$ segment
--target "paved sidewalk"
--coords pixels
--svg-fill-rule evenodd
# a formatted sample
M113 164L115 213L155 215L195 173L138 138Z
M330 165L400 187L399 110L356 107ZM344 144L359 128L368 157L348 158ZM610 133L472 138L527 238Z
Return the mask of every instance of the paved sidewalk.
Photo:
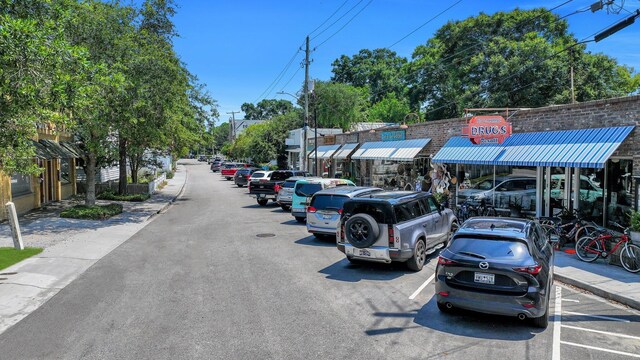
M122 214L104 221L81 220L60 218L58 214L64 207L72 204L62 202L51 206L44 210L30 213L19 219L25 246L34 246L45 247L44 251L40 254L0 271L0 334L34 311L99 260L128 239L154 219L154 215L167 208L183 191L187 178L186 166L178 165L175 175L161 191L150 199L142 203L122 203L124 207ZM9 226L4 222L0 227L0 246L13 246Z
M640 309L640 273L631 273L627 271L622 267L608 264L608 259L599 259L591 263L584 262L578 259L575 254L568 254L562 251L556 251L555 268L555 275L556 279L567 284L589 291L599 296L613 300L636 309Z

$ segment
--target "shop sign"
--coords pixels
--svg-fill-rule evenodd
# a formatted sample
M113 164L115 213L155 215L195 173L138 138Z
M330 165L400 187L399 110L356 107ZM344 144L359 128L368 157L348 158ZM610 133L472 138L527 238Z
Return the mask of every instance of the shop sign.
M336 139L335 135L325 135L324 138L324 145L334 145L336 141Z
M395 131L385 131L381 132L381 140L384 141L396 141L405 140L405 131L403 130L397 130Z
M473 144L501 144L511 135L512 131L511 123L507 122L502 116L475 116L470 119L467 127L462 128L462 135L469 138Z

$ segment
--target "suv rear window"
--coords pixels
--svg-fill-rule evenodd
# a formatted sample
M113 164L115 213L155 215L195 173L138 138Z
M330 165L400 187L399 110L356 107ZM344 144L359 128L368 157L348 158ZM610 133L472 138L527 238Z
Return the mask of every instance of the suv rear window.
M311 196L322 189L322 188L321 184L305 183L301 183L303 184L296 184L295 189L296 196L297 195L306 197Z
M265 175L265 173L263 172L254 172L251 177L252 178L263 178Z
M523 242L516 240L511 241L507 240L494 240L482 238L470 238L463 237L459 238L454 238L448 247L448 250L455 253L467 252L483 256L487 259L500 260L513 260L526 258L530 256L528 248Z
M281 181L293 176L293 173L290 171L285 171L281 172L273 172L271 177L271 181Z
M319 210L339 210L343 208L345 201L349 199L347 196L337 195L321 195L323 194L314 196L311 202L310 206L311 206Z
M288 181L288 180L284 182L283 187L284 188L293 188L296 182L296 180L292 181Z
M360 213L365 213L373 217L378 223L387 224L395 224L393 210L390 204L384 203L363 203L355 201L346 201L343 207L344 214L354 215Z

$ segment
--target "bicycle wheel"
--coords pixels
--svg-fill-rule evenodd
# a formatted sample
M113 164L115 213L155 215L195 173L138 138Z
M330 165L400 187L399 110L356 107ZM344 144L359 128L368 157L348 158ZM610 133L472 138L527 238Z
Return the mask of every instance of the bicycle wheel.
M625 247L622 250L620 254L620 260L623 267L629 272L636 273L640 271L640 249L637 245L626 243Z
M558 233L556 227L552 225L545 224L541 224L540 227L547 236L554 235L558 235Z
M595 238L586 236L576 241L575 251L576 249L576 254L580 260L587 262L592 262L598 259L603 250L600 242Z
M576 231L575 238L574 238L576 242L583 237L588 236L594 237L600 230L598 227L591 225L586 225L581 227Z

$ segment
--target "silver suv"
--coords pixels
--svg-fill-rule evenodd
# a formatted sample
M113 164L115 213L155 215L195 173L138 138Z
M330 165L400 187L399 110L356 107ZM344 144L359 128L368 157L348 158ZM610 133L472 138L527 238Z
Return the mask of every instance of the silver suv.
M354 198L345 202L336 237L338 249L344 253L349 261L363 260L389 263L393 261L406 262L408 268L414 271L421 271L429 251L445 245L458 226L457 220L452 211L441 206L431 195L421 192L396 191L374 193L366 197Z
M302 176L294 176L285 180L285 181L280 188L277 195L276 201L281 207L283 211L290 211L292 203L294 189L296 181L300 179L306 179Z
M308 232L313 234L317 238L321 238L325 237L335 239L336 231L343 209L343 204L348 200L357 197L366 196L383 190L379 188L369 187L336 187L319 191L313 195L310 204L307 208L307 219L306 224Z

